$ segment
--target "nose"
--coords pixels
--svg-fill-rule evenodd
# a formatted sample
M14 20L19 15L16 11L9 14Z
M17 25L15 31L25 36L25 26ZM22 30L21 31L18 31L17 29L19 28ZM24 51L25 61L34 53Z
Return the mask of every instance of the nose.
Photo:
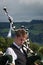
M24 40L21 40L21 43L24 43Z

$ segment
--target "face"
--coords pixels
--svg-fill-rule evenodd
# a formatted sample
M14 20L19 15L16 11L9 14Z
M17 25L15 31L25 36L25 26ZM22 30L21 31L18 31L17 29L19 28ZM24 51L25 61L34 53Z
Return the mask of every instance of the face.
M17 37L17 44L19 45L23 45L24 41L25 43L26 37L19 36L21 37Z

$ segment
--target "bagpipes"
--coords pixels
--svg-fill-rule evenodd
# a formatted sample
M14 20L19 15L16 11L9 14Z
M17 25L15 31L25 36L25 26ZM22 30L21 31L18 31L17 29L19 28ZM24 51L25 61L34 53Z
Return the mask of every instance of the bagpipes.
M26 55L27 60L27 64L25 65L35 65L34 62L38 60L41 60L41 58L39 54L35 53L32 49L27 46L30 44L25 45L27 44L24 44L30 41L26 41L23 45L23 47L22 47L24 52ZM30 57L29 55L30 52ZM28 51L29 51L29 52L28 53Z

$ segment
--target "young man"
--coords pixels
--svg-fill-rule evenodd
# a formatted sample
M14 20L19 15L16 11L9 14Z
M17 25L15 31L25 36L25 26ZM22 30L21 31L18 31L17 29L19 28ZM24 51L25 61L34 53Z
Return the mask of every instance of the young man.
M27 62L26 56L27 55L23 52L22 47L23 44L27 38L27 34L25 30L23 29L17 29L19 30L15 31L14 41L12 45L6 50L6 55L11 55L13 59L12 58L12 63L10 64L15 65L26 65L26 60Z

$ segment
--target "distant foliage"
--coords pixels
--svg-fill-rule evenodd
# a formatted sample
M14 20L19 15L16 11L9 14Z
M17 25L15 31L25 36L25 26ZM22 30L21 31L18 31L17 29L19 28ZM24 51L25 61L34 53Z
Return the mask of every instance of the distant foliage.
M40 45L36 43L30 42L30 46L33 51L36 52L37 52L40 47Z
M40 47L38 51L43 55L43 46L41 47Z
M13 39L9 38L0 37L0 50L2 50L4 52L7 47L10 46L10 45L13 41Z

